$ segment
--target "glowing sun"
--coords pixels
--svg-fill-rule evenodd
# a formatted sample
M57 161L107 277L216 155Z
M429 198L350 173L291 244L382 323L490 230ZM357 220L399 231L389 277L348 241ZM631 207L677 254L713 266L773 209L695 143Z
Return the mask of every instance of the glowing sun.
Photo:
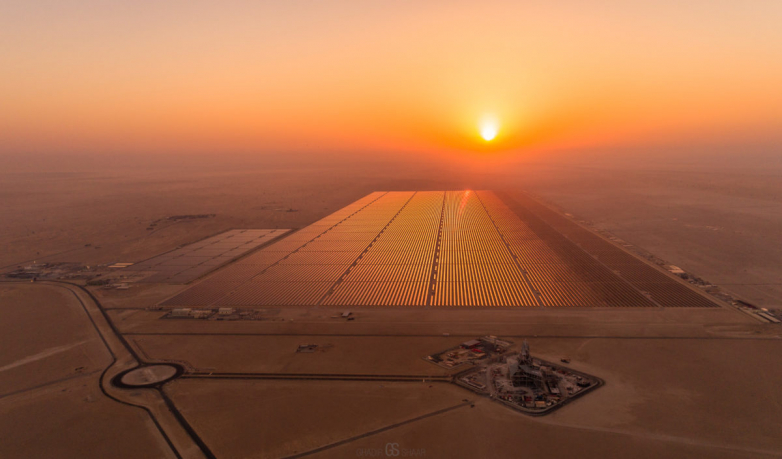
M498 130L498 123L494 120L486 119L481 122L480 127L480 134L483 139L488 142L493 140L497 136Z

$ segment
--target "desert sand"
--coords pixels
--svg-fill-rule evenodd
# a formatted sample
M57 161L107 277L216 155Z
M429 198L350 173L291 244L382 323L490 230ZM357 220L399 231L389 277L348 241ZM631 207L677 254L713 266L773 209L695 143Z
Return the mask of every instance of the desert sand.
M343 311L325 307L264 307L261 320L219 321L167 318L158 305L187 285L135 284L125 291L30 281L0 284L3 353L0 368L1 455L11 457L178 457L387 457L387 447L411 457L551 457L605 457L781 457L782 401L775 385L780 379L782 332L778 325L761 323L723 303L714 308L466 308L462 309L354 308L353 322L333 317ZM536 162L467 167L466 162L405 162L313 157L306 161L248 159L243 163L193 159L185 163L144 158L60 165L35 173L21 160L2 172L0 240L6 243L0 262L7 270L36 261L94 264L140 261L232 228L301 228L376 190L508 189L528 191L559 210L629 242L761 306L779 306L781 191L768 169L670 162L655 169L596 161L578 166ZM601 377L606 385L545 417L531 418L448 383L450 371L424 361L425 356L488 333L520 343L527 338L534 355L554 361L567 357L572 368ZM128 390L112 386L111 379L134 366L163 362L181 366L183 375L156 388ZM167 220L171 215L216 214L206 219ZM299 344L319 344L317 353L294 352Z
M665 156L658 162L584 158L476 163L456 158L451 162L312 156L292 159L250 158L239 159L130 157L71 161L59 157L42 167L28 159L9 158L9 167L0 173L0 209L5 217L0 225L0 237L6 248L0 255L0 266L9 268L34 262L63 261L86 263L136 262L231 228L301 228L375 190L522 189L534 193L548 203L644 249L759 306L774 307L782 304L782 247L782 186L778 179L782 166L777 162L748 158L724 162ZM216 214L211 219L171 222L164 219L177 214ZM162 219L154 230L146 230L151 223Z

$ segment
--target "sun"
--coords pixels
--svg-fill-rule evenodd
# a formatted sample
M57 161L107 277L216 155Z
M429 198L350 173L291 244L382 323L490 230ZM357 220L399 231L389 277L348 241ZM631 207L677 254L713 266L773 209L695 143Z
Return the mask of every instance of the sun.
M480 134L483 139L488 142L493 140L497 136L499 128L496 120L492 119L484 119L480 124Z

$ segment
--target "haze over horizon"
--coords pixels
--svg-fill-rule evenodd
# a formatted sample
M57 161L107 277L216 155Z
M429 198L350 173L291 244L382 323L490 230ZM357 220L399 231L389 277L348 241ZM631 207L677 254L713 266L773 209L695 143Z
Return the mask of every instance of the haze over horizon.
M243 1L207 2L121 3L11 0L0 5L0 79L0 154L122 153L180 153L405 152L471 155L491 152L513 157L535 156L537 152L573 149L631 151L672 150L758 152L777 151L782 142L782 31L782 3L777 1L735 2L557 2L414 2L400 3L347 1L263 3ZM480 123L488 116L497 120L497 136L490 143L481 138Z

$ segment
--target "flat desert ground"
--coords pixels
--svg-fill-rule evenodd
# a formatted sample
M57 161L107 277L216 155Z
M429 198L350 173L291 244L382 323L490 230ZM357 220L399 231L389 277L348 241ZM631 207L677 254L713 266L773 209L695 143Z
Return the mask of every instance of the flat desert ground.
M267 320L234 322L161 319L166 311L149 309L187 286L139 284L125 290L80 289L63 283L1 283L0 291L0 457L385 457L397 451L410 457L702 457L753 458L782 456L782 327L759 322L732 308L545 308L436 310L356 308L356 321L334 320L331 308L267 308ZM95 264L138 261L232 228L301 228L376 190L524 189L550 204L762 307L779 307L782 302L782 186L777 179L782 168L689 161L650 164L533 162L465 168L464 163L376 161L311 157L307 160L177 161L141 157L110 163L96 159L44 166L17 159L1 175L0 265L9 269L35 261ZM567 356L572 368L601 377L607 384L545 417L529 417L447 382L451 372L426 362L423 357L485 333L506 337L517 344L527 338L534 356L556 361ZM140 363L174 362L188 369L183 376L155 389L119 390L108 383L113 376ZM300 354L294 350L301 342L322 345L318 353ZM167 216L214 213L214 218L172 221Z
M118 161L93 157L36 162L23 158L8 158L0 175L0 238L5 248L0 254L0 267L12 267L34 261L68 261L88 263L138 261L230 228L301 228L376 190L521 189L531 192L549 204L614 235L764 308L782 306L782 211L782 165L779 160L739 158L721 161L671 157L633 161L579 159L504 163L468 163L460 161L403 161L311 156L287 160L258 158L244 159L128 157ZM151 222L182 214L216 214L215 219L158 224L153 231L147 230Z

